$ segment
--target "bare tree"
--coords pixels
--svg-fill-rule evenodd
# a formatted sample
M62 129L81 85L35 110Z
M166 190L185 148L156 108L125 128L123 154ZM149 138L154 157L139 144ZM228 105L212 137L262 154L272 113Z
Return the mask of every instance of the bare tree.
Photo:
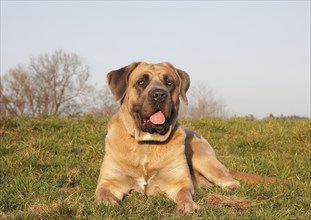
M92 94L97 94L92 96L88 97L88 99L84 101L88 107L86 110L86 112L94 114L99 115L111 116L116 113L119 107L119 105L115 100L110 91L107 85L101 89L99 90L94 87L92 91Z
M28 111L27 107L31 108L32 103L27 104L28 100L32 98L28 96L30 90L33 90L29 87L32 86L30 77L28 75L22 67L18 65L18 67L9 71L9 75L4 76L1 81L1 103L4 108L8 114L15 115L23 115L27 111ZM6 84L6 86L3 85Z
M202 84L194 84L196 85L192 85L188 94L189 100L189 106L184 107L183 105L181 108L180 117L191 118L216 117L225 117L227 113L226 112L226 108L224 104L220 99L216 99L213 90L208 88L206 85Z
M78 55L71 53L66 53L62 50L58 50L52 54L43 54L38 57L30 59L30 63L26 67L20 66L10 69L6 75L1 80L1 103L7 114L18 115L29 115L33 116L40 115L76 115L81 113L81 97L89 92L90 88L88 81L90 75L88 66L85 61L81 59Z

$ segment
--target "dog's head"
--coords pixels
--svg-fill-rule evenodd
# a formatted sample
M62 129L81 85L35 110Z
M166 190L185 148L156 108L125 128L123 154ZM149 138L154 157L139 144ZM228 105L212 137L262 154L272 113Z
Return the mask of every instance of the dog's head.
M179 109L179 98L181 97L182 101L187 105L187 100L186 93L190 84L190 80L187 73L174 67L170 63L149 64L141 62L137 62L117 70L108 73L108 84L116 100L121 101L121 107L120 111L123 118L123 122L129 133L139 141L166 141L175 126Z

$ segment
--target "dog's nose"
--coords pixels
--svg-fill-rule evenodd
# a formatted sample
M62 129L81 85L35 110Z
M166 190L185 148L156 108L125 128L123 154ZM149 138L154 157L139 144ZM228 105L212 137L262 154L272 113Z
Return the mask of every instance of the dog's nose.
M154 91L153 89L150 95L153 100L160 103L161 102L165 101L165 99L166 99L168 95L167 91L166 91L162 89L155 89Z

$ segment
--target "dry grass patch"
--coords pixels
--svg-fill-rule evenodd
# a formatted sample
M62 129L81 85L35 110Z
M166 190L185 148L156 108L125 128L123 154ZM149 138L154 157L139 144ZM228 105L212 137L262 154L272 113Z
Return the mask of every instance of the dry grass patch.
M204 198L203 202L209 205L218 206L223 206L233 208L237 210L244 210L252 206L255 206L257 203L255 201L244 198L239 197L235 196L226 196L218 194L210 194L205 198Z
M49 208L46 205L42 204L34 204L28 207L28 212L35 216L42 216L49 212Z

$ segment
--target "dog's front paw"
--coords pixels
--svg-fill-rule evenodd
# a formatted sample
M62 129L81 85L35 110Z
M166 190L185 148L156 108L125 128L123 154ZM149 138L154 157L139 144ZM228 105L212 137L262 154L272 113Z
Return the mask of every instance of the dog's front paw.
M101 203L105 205L117 206L119 205L118 200L119 199L115 196L108 190L104 188L97 188L95 193L96 199L98 203L98 204L102 204Z
M239 188L241 186L239 181L232 179L232 180L224 182L220 184L219 184L221 188L226 189L232 189Z
M199 209L200 209L199 204L198 206L195 202L191 201L187 201L189 202L183 202L177 203L177 213L180 214L189 214L194 212Z

